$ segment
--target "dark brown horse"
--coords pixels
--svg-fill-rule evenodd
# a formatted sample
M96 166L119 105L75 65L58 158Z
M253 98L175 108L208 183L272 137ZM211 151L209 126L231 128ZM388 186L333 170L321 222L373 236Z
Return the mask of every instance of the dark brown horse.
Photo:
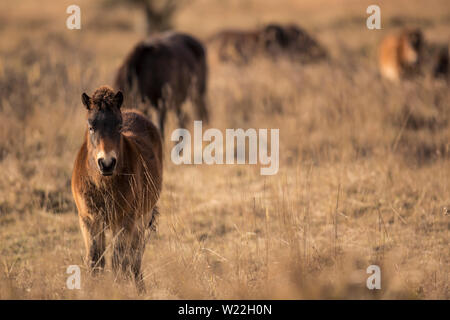
M257 56L264 56L272 59L276 59L280 57L286 57L290 59L294 62L307 63L319 60L325 58L327 54L326 50L311 36L306 31L294 24L285 25L273 24L269 24L253 30L224 30L217 33L208 39L207 43L216 53L219 60L224 61L230 61L236 63L247 63Z
M157 128L141 113L131 110L121 111L123 96L121 92L114 93L111 88L104 86L96 90L91 98L83 92L82 101L87 110L87 127L83 143L78 153L74 166L72 178L72 191L78 211L80 225L84 239L86 250L86 258L89 268L94 271L103 269L105 264L105 230L111 229L113 239L113 247L112 266L114 271L134 276L138 290L143 292L144 286L141 270L141 261L144 253L146 232L154 222L157 202L160 194L162 181L162 142Z
M202 44L190 35L173 32L168 32L152 37L142 42L138 43L127 57L117 73L115 83L116 89L121 90L125 93L126 98L137 96L143 102L147 102L158 111L160 133L164 138L164 127L167 111L171 109L176 111L180 128L186 126L187 116L181 107L184 101L190 98L197 110L197 119L207 121L208 116L205 98L207 83L207 75L206 52ZM144 112L148 114L148 107Z

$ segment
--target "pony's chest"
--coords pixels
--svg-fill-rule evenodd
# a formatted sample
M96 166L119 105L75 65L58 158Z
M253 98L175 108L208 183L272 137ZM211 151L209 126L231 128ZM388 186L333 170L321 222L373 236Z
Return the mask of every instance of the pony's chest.
M133 209L133 202L134 204L133 193L127 188L122 188L117 186L113 187L101 188L91 186L83 192L83 197L88 211L95 216L100 215L104 217L118 217Z

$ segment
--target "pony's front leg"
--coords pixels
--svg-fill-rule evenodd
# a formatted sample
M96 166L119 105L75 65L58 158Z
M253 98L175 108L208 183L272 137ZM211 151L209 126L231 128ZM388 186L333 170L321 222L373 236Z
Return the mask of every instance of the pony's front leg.
M113 270L117 275L121 274L127 278L131 276L135 281L137 290L141 294L145 292L145 287L141 270L141 264L145 246L144 232L140 232L136 229L130 229L122 228L115 233L114 238L113 249L112 264Z
M103 270L105 265L105 259L104 255L105 251L105 239L104 224L102 220L97 220L86 217L81 217L80 215L79 220L81 229L84 240L86 251L86 262L89 269L93 274Z

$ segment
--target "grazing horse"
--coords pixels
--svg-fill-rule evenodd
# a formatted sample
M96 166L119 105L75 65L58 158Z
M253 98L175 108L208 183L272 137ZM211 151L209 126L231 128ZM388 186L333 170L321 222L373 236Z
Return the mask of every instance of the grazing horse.
M273 24L269 24L253 30L223 30L210 37L207 41L208 45L216 52L216 55L220 61L230 61L238 64L243 63L247 63L257 56L265 56L274 59L281 57L288 57L292 62L307 63L318 61L327 57L327 52L313 37L300 27L294 24L285 25Z
M157 110L159 118L159 126L162 137L164 137L164 127L167 110L175 110L181 128L186 127L187 115L182 109L182 105L188 98L193 102L199 120L208 121L208 114L205 99L207 84L207 74L206 51L202 44L195 38L186 34L174 32L167 32L152 37L137 44L127 57L117 73L115 83L115 88L125 93L126 98L138 97L143 102L147 102ZM148 114L150 108L145 108L144 113Z
M162 181L162 145L160 135L156 127L141 113L131 110L121 111L123 96L121 92L114 93L112 89L104 85L96 90L92 97L82 93L82 101L87 110L87 127L83 142L75 161L72 177L72 192L78 211L80 225L86 248L86 259L90 270L94 272L103 269L105 264L105 230L112 230L112 267L115 272L133 276L139 293L145 290L141 268L141 262L145 247L146 230L153 228L156 212L156 204L160 194Z

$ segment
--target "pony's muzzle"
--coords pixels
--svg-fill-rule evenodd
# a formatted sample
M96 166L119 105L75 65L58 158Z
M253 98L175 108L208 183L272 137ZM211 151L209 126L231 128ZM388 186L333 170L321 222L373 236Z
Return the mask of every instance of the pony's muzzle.
M115 157L112 157L108 159L102 158L100 158L96 161L98 161L98 166L102 175L105 176L111 176L114 172L116 165L117 161Z

